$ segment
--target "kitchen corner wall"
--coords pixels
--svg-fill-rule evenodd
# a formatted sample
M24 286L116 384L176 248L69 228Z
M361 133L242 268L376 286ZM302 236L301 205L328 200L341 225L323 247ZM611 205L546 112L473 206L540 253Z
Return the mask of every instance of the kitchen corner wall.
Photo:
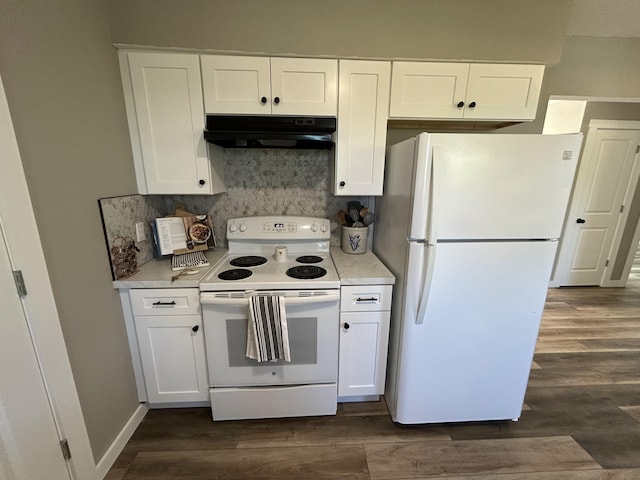
M373 199L369 197L335 197L330 192L330 152L323 150L247 149L226 149L224 153L224 168L226 192L210 196L192 195L150 196L134 195L101 199L100 203L107 240L110 248L115 237L122 236L135 238L135 223L140 222L147 224L156 217L173 213L179 203L183 203L188 211L198 214L210 213L219 247L226 245L226 223L229 218L245 216L270 215L295 215L327 218L331 219L331 245L340 246L340 227L336 220L336 213L345 208L348 201L356 200L367 206L373 207ZM137 244L141 250L138 254L138 264L142 265L153 257L151 241ZM149 238L151 233L146 225L146 231Z

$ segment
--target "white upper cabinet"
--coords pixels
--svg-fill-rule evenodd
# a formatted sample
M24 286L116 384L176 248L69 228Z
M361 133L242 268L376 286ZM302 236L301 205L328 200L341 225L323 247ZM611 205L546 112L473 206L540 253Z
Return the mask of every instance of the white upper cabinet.
M460 119L517 121L535 119L544 69L541 65L490 64L411 62L393 62L390 108L390 118L409 119Z
M272 113L283 115L303 115L336 116L337 112L338 84L338 60L325 59L271 58L271 67Z
M335 195L382 195L384 170L387 120L389 109L389 99L391 62L379 61L340 60L337 140L332 190Z
M319 59L250 57L202 55L201 59L205 109L208 114L239 114L336 116L337 109L338 60Z
M462 118L464 109L457 107L458 102L464 101L466 93L469 65L464 63L434 63L412 62L393 62L390 110L390 118Z
M473 119L533 120L536 115L544 71L544 65L511 65L489 64L471 64L469 70L469 78L466 96L464 118ZM470 108L473 102L477 103L475 108Z
M202 79L206 113L235 114L271 114L270 60L266 57L245 57L201 55Z
M207 148L203 135L205 123L199 60L198 55L191 54L132 52L120 51L121 69L139 193L146 194L214 194L225 190L221 174L221 162L220 153L212 149L212 162L208 159Z

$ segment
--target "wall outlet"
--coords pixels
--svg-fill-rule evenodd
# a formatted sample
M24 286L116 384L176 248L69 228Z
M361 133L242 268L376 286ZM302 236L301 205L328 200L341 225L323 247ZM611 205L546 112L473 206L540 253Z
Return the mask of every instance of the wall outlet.
M143 222L139 222L135 224L136 234L136 240L139 244L139 242L143 242L147 240L145 233L144 223Z

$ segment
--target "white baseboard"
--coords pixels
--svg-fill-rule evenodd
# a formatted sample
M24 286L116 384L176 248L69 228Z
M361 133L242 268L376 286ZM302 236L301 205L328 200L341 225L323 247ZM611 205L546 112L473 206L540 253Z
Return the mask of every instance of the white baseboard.
M97 478L102 479L105 477L143 419L148 411L148 406L142 402L136 409L112 443L96 465Z

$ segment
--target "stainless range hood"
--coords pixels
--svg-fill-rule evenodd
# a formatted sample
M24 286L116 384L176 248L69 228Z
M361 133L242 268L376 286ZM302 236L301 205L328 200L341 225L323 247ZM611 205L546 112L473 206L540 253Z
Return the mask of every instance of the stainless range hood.
M281 148L304 149L331 149L334 145L332 134L336 129L336 118L332 117L259 116L207 115L204 136L208 142L227 148Z

